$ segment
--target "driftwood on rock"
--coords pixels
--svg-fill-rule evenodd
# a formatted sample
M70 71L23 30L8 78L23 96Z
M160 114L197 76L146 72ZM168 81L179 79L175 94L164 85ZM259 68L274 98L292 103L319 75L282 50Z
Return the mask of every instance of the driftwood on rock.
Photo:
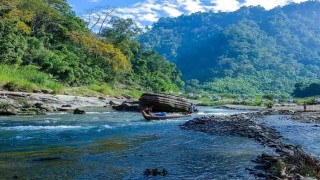
M145 107L149 107L152 106L153 111L158 112L162 111L169 112L188 112L188 107L190 103L188 100L178 96L164 94L146 93L139 98L141 108L144 109Z

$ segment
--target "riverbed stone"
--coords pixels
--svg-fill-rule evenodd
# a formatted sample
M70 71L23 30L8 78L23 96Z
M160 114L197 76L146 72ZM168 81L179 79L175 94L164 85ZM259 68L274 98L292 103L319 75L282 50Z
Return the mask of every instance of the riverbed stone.
M4 116L17 115L17 113L16 109L10 107L8 108L4 108L0 109L0 115Z
M77 108L73 110L75 111L72 113L77 114L86 114L86 112L87 111L83 110Z
M140 110L140 106L139 101L131 100L127 101L126 101L122 103L123 104L117 106L117 105L112 106L112 108L118 111L134 111L139 112Z
M114 106L114 105L117 106L122 104L118 101L111 100L110 102L109 100L109 105Z

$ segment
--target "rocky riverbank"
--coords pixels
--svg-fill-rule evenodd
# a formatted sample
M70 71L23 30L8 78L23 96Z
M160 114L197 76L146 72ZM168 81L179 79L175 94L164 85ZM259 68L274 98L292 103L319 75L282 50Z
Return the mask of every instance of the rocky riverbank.
M24 115L43 114L47 112L60 111L72 111L78 108L93 107L108 107L117 106L122 104L127 101L130 107L130 102L134 102L135 100L128 96L114 97L104 96L106 97L87 97L64 95L57 95L41 93L28 93L20 92L0 91L0 115L18 115L16 114Z
M299 112L295 113L292 117L293 119L308 123L320 123L320 112L310 112L306 111L308 112Z
M252 161L258 165L251 169L247 169L249 172L257 177L269 179L302 179L303 176L320 178L320 165L317 159L309 155L296 145L292 144L282 143L284 141L279 133L274 129L266 126L256 121L257 118L263 118L264 114L274 113L274 111L270 111L266 112L258 112L225 116L213 116L196 118L181 125L181 129L198 131L213 135L218 135L223 136L227 135L247 137L253 139L263 145L273 149L274 153L270 154L263 154L257 157L258 158Z
M289 105L279 105L272 108L259 107L255 106L234 105L228 105L222 106L225 108L230 109L245 110L258 111L261 113L259 114L268 115L276 115L274 114L291 115L292 119L303 122L308 123L320 123L320 105L308 105L306 110L305 112L303 106L299 106L295 104L291 104Z

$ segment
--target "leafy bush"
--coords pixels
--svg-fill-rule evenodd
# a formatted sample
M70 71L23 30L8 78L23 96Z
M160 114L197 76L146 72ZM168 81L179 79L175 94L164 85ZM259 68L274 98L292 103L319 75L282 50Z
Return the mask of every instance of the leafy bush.
M269 101L264 104L267 108L272 108L274 104L272 101Z
M7 102L0 100L0 109L3 109L11 107L11 106L12 105Z
M20 84L16 82L10 82L6 83L3 87L5 90L12 91L16 91L31 92L35 89L33 85L29 83L21 84Z
M47 74L40 72L36 66L23 66L21 67L12 65L8 65L0 64L0 82L2 83L4 89L11 91L23 91L30 92L36 89L49 89L53 91L55 93L57 93L61 91L63 87L63 85L57 82Z

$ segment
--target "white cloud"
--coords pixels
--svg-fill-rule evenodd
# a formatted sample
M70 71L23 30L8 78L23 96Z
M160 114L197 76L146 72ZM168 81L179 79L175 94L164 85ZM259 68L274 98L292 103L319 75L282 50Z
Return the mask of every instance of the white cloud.
M162 9L171 17L175 17L179 16L183 14L184 13L179 10L175 8L168 6L164 6Z
M159 19L158 14L152 13L148 13L146 14L139 14L138 16L138 20L142 21L155 22Z
M293 0L290 2L300 3L301 2L305 2L309 0Z
M214 4L210 7L212 7L214 11L234 11L240 8L240 3L236 0L211 0L211 3Z
M197 12L203 12L205 11L205 7L204 4L202 4L200 0L176 0L177 5L181 7L182 6L189 14Z
M203 12L212 10L216 12L219 11L234 11L238 9L243 6L257 6L259 5L269 10L277 6L282 6L288 3L293 2L298 3L308 1L306 0L246 0L242 3L239 2L239 0L189 0L140 0L142 1L134 4L134 5L127 7L118 8L114 14L123 18L130 18L135 20L140 26L145 25L149 25L157 21L161 17L169 16L170 17L175 17L179 16L183 14L189 14L197 12ZM100 0L89 0L87 1L95 2L102 1Z
M268 10L274 8L278 6L282 6L286 4L287 2L288 4L288 0L246 0L244 4L242 5L247 6L257 6L259 5L263 7Z

